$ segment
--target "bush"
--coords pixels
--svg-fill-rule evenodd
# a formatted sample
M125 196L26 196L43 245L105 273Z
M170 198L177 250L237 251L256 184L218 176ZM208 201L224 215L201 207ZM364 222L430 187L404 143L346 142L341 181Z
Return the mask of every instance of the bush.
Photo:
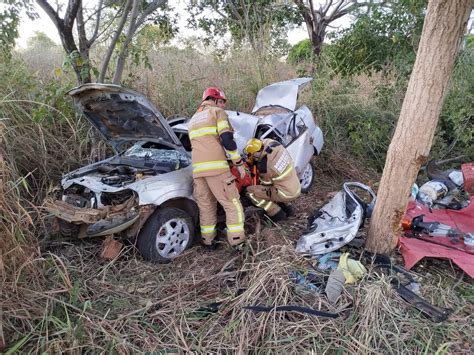
M466 155L470 161L474 161L474 73L474 46L466 48L458 57L448 93L445 99L436 134L432 151L432 155L442 158L447 156Z
M299 42L292 47L288 53L287 62L294 65L311 59L313 55L312 47L311 43L309 39L306 39Z

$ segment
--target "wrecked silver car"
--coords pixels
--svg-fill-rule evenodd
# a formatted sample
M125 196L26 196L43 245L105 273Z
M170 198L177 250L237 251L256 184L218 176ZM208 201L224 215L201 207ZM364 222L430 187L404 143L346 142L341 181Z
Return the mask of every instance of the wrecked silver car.
M192 170L190 157L162 114L141 94L116 85L96 84L85 84L68 92L73 99L76 106L83 114L100 132L116 151L116 155L104 160L84 167L66 174L61 181L61 195L59 199L47 201L45 205L48 211L58 218L60 232L64 235L86 237L113 235L131 239L137 238L137 246L144 258L151 261L165 262L179 255L192 244L194 233L198 220L197 206L192 198ZM123 149L127 145L133 145L128 149Z
M354 239L365 218L369 217L375 205L376 199L375 194L371 188L363 184L356 182L344 183L342 191L340 191L325 205L316 211L310 219L308 231L300 237L297 243L296 251L300 253L309 253L313 255L324 254L338 249L345 245ZM356 193L355 190L364 191L369 197L370 201L365 202L363 198Z
M304 105L297 108L298 93L311 82L312 78L298 78L272 84L265 87L258 92L255 106L250 114L237 111L226 111L229 117L229 121L234 129L234 136L238 149L242 153L247 141L252 138L272 138L283 144L289 152L295 163L295 168L301 183L302 192L307 192L314 181L314 169L310 162L313 155L320 153L324 143L323 135L312 114L308 107ZM186 142L187 138L186 118L178 118L169 122L175 132L180 138L182 142Z

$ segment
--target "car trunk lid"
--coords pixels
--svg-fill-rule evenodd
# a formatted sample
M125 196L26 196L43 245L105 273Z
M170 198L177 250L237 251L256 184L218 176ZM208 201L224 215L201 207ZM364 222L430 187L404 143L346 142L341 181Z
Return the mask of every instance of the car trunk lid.
M297 99L299 91L305 87L313 78L308 77L306 78L297 78L272 84L265 87L258 92L255 105L252 111L253 113L263 107L275 106L276 105L294 111L296 107Z

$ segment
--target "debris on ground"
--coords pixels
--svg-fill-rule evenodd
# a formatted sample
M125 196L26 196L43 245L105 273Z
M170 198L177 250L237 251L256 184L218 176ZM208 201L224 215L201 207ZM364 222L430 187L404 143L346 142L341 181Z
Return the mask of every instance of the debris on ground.
M118 257L119 256L123 246L123 243L117 240L116 240L112 238L114 237L110 236L103 241L102 245L101 258L108 260L112 260Z
M362 264L360 261L349 258L349 253L345 253L341 255L337 269L343 273L345 279L345 283L348 284L355 283L362 278L365 273L367 273L367 269Z
M386 270L391 278L391 285L399 296L415 308L422 312L422 314L429 318L434 322L441 322L446 320L452 311L451 309L436 307L418 295L420 292L420 285L412 276L408 271L401 267L393 264L392 263L389 257L381 255L375 255L372 259L376 267Z
M339 269L333 270L329 276L328 281L326 285L325 292L329 302L332 304L335 304L342 293L344 287L345 277L343 273Z
M256 312L273 312L271 311L279 312L283 311L288 312L296 312L313 315L321 317L336 318L340 315L336 313L326 312L305 307L290 305L270 307L262 306L254 305L256 306L245 306L242 308Z
M372 210L375 205L376 197L372 189L366 185L358 182L343 183L343 189L335 195L331 201L315 212L309 223L309 230L301 236L297 243L296 250L300 253L309 253L313 255L324 254L337 250L348 243L355 238L359 229L363 224L366 217L370 216ZM369 195L369 202L364 202L363 198L355 193L354 189L361 190Z
M341 253L337 252L331 252L326 254L318 255L315 257L318 262L318 269L321 270L332 270L336 269L338 265L338 261L341 255Z
M399 239L400 251L404 258L406 268L410 269L418 262L425 257L450 259L468 274L472 278L474 278L474 247L473 243L474 223L474 195L471 191L474 183L474 167L473 163L461 165L461 170L440 171L434 162L430 162L427 167L428 178L437 178L422 185L412 200L408 204L402 224L404 231Z

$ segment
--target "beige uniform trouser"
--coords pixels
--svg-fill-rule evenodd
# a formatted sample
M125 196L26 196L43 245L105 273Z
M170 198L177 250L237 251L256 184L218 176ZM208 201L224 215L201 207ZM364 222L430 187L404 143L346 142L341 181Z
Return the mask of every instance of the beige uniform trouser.
M277 203L280 202L290 202L295 200L300 194L300 189L295 193L291 193L284 189L273 186L254 185L247 188L247 197L257 206L263 208L270 217L275 216L281 209Z
M235 178L228 170L221 174L205 177L194 177L194 191L193 195L197 202L199 208L201 233L204 244L211 245L213 240L216 236L217 208L217 201L223 206L226 215L227 235L228 240L231 245L235 245L239 244L245 240L244 225L244 215L242 206L240 200L240 196L235 183Z

